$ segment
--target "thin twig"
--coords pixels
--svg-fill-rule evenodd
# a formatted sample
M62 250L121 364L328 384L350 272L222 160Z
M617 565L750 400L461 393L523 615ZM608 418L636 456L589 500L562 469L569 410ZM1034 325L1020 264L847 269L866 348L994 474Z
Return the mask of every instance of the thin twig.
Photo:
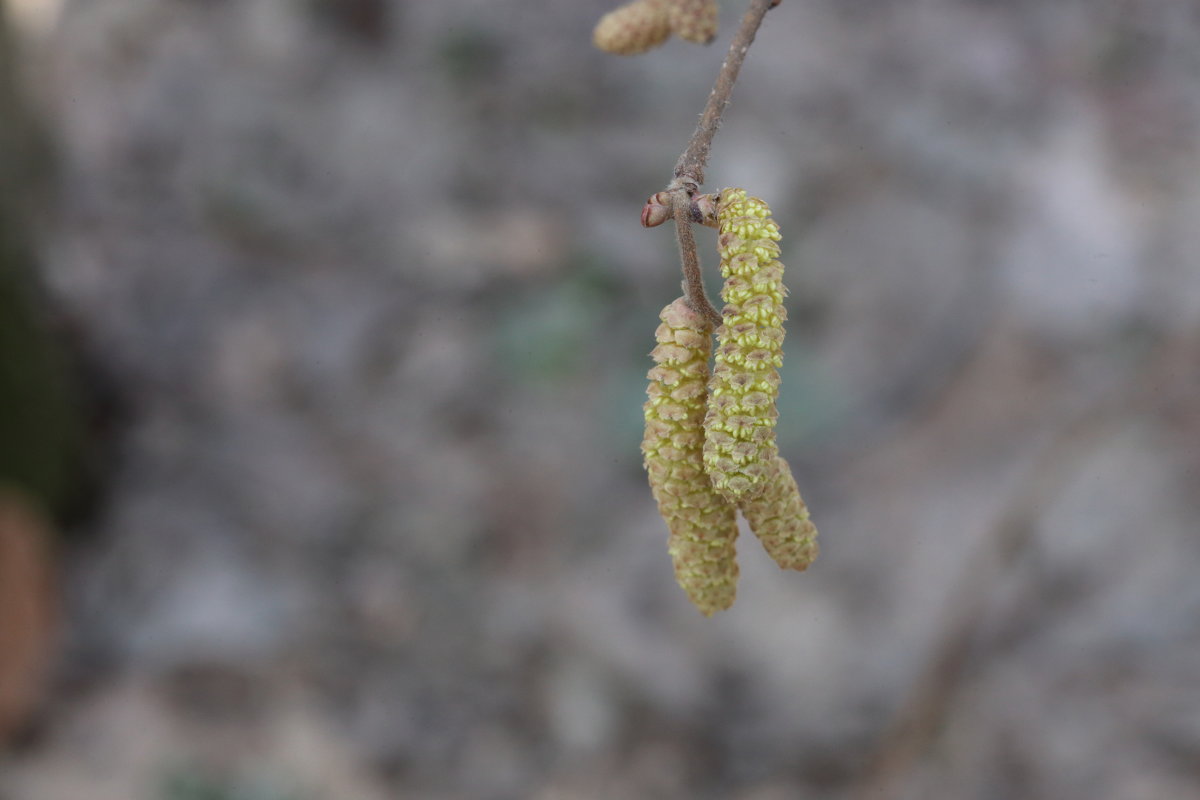
M692 309L701 314L715 327L720 325L722 321L721 315L709 300L704 286L703 277L691 224L692 223L690 203L674 203L673 212L680 252L686 298Z
M721 68L697 127L676 164L673 179L667 189L675 222L686 296L693 309L705 316L714 327L721 323L721 316L708 298L703 283L702 272L692 229L691 200L704 181L704 173L712 142L730 98L742 64L767 11L781 0L751 0Z
M682 185L692 195L704 182L704 173L712 141L728 104L741 67L747 53L768 10L778 4L780 0L753 0L742 18L739 29L733 40L696 129L676 164L674 171L675 180L670 189Z

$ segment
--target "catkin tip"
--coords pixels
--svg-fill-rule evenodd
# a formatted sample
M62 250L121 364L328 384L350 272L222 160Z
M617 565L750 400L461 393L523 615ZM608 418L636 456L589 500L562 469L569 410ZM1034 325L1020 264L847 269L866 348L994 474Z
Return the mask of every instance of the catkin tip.
M787 462L781 457L776 457L766 476L761 494L754 499L742 501L739 506L751 529L772 559L782 568L800 571L806 570L819 555L817 532Z

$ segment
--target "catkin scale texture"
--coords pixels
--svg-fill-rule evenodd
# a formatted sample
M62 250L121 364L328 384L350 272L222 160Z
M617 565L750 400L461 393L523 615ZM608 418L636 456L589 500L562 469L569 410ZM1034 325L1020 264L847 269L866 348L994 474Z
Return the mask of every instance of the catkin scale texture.
M667 0L670 27L680 38L694 43L707 44L716 37L718 30L718 7L717 0Z
M778 259L780 234L766 203L739 189L724 189L717 198L718 241L724 285L721 294L724 303L715 361L708 387L708 407L705 419L704 465L714 488L731 501L749 500L761 492L776 467L776 409L786 313L784 306L783 265Z
M665 0L635 0L604 15L597 24L593 33L593 43L600 50L619 55L632 55L645 52L664 43L671 35L671 26Z
M704 423L712 339L702 316L690 308L682 297L663 309L652 356L656 364L649 372L648 400L645 405L645 433L642 445L644 461L654 497L669 530L668 547L677 581L697 608L706 615L728 608L735 600L738 571L735 550L737 531L735 506L712 488L703 465Z
M741 502L740 508L750 527L768 554L781 568L803 571L814 561L818 554L817 531L810 519L808 509L801 496L788 464L782 457L776 457L772 468L766 478L762 492L752 499Z

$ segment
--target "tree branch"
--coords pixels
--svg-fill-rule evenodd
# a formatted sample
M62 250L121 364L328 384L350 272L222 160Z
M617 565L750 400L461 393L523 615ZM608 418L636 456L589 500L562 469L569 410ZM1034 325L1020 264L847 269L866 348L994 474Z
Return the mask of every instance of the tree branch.
M671 190L682 184L692 195L704 182L704 173L712 141L719 126L746 55L768 10L779 4L782 0L752 0L742 19L739 29L733 40L697 127L675 166Z
M721 316L708 298L703 283L702 273L691 224L694 219L692 200L704 181L704 173L712 142L730 98L742 64L767 11L782 0L751 0L727 54L696 129L676 163L673 179L665 191L652 196L643 210L642 221L647 228L665 221L668 208L675 222L686 296L689 304L715 327L721 323Z
M688 304L697 312L703 315L714 328L722 323L722 316L709 300L704 285L702 271L691 225L692 221L690 207L690 202L674 202L673 211L684 279L684 289Z

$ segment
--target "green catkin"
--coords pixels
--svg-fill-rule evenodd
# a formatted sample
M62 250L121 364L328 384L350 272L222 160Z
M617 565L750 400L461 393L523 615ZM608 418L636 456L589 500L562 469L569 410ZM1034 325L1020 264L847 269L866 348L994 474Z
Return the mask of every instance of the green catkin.
M618 55L631 55L643 53L664 43L672 33L665 0L635 0L604 15L593 30L593 43L598 49Z
M772 559L782 568L803 571L815 560L819 552L816 529L809 517L808 509L801 496L788 464L782 457L776 457L774 465L766 480L764 489L757 497L741 502L740 508L751 529Z
M734 602L739 571L735 556L737 530L735 506L714 491L705 473L703 462L703 428L712 339L704 319L680 297L662 311L652 357L657 364L649 372L648 402L644 406L646 424L642 450L652 492L669 530L668 548L677 580L692 602L705 616L727 608Z
M724 189L717 198L718 241L724 285L721 294L724 304L713 373L709 382L703 454L705 468L714 488L731 501L749 500L761 492L775 467L777 452L775 431L777 399L786 313L784 306L783 265L778 259L780 234L766 203L739 189Z

